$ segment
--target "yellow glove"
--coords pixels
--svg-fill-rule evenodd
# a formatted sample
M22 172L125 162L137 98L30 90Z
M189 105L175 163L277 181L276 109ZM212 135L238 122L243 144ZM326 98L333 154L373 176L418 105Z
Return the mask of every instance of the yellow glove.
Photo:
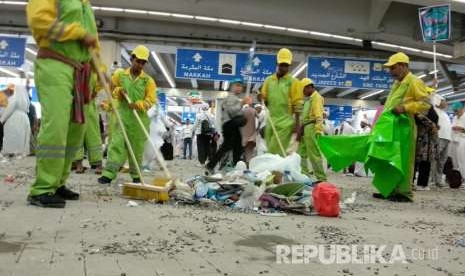
M113 90L112 94L113 98L120 100L121 100L123 91L122 87L117 87Z

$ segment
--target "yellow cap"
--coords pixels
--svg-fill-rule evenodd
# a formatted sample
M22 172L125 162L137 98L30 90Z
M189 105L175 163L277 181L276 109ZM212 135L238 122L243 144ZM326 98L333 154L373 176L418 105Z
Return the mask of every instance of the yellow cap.
M150 52L148 48L142 45L139 45L132 51L132 55L135 55L137 59L148 61Z
M309 78L303 78L301 81L302 88L305 88L306 86L314 84L312 80Z
M292 57L293 59L292 53L289 49L285 48L281 48L283 49L280 49L277 55L277 63L280 64L282 63L289 64L289 65L292 64Z
M404 63L409 64L409 57L405 54L401 52L399 52L391 56L390 57L387 63L384 64L384 67L390 67L398 63Z

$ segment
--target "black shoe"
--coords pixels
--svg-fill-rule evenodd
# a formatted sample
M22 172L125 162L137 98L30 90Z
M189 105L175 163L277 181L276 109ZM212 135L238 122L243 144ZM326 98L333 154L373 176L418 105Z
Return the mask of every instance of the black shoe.
M401 194L395 194L389 197L388 198L389 201L398 202L412 202L414 201L410 198Z
M98 183L103 184L111 184L112 180L109 178L105 176L100 176L102 177L98 178Z
M69 189L64 186L62 186L56 190L56 194L65 200L78 200L80 195L78 194L80 193L73 192L73 191Z
M373 193L373 198L380 199L386 199L382 194L378 193Z
M34 205L46 208L64 208L66 204L65 200L59 196L55 194L41 194L43 195L32 196L28 196L28 202L32 205Z
M141 183L141 182L140 178L133 178L132 184L133 183Z

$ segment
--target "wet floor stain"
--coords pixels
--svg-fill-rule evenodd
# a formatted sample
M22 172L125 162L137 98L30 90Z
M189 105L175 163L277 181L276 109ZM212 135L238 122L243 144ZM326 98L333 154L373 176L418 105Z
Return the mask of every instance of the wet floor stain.
M19 251L20 251L23 245L20 243L12 243L0 241L0 253L15 253Z
M279 236L275 235L251 235L244 239L238 240L234 242L235 245L240 246L248 247L261 248L270 251L274 251L274 247L277 245L294 245L299 243L294 240Z

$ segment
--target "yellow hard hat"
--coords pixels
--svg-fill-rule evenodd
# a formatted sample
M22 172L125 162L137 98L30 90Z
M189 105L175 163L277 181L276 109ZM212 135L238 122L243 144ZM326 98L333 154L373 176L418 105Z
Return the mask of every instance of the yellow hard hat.
M304 78L301 80L301 84L302 88L305 88L306 86L314 84L313 80L312 80L309 78Z
M285 48L281 48L283 49L280 49L277 55L277 63L280 64L282 63L289 64L289 65L292 64L292 57L293 59L292 53L289 49Z
M409 57L405 54L403 52L399 52L391 56L390 57L387 63L384 64L384 67L390 67L398 63L404 63L409 64Z
M132 55L135 55L137 59L148 61L150 52L148 48L142 45L138 45L132 52Z

